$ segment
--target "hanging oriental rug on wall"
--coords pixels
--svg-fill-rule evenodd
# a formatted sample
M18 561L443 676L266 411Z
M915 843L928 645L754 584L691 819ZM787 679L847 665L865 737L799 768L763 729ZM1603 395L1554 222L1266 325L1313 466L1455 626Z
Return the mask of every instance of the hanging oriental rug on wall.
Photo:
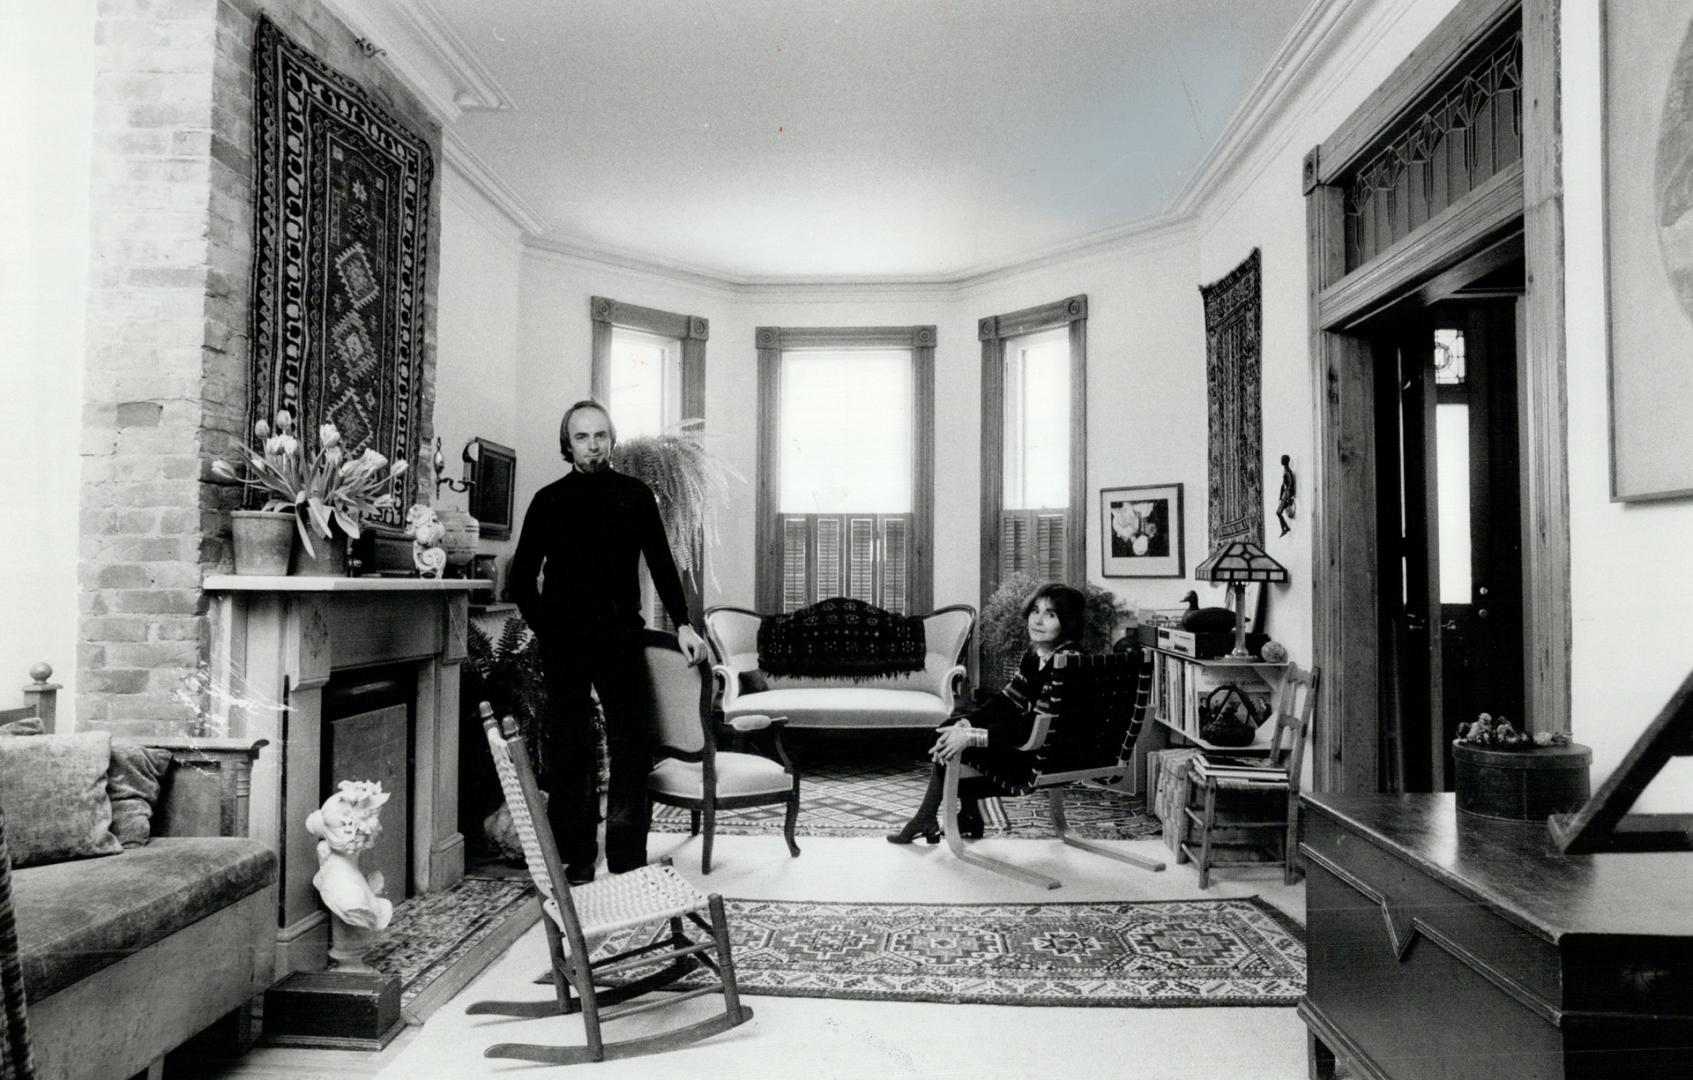
M1197 1007L1294 1006L1305 991L1306 961L1302 929L1292 920L1257 897L1238 899L1125 902L949 904L850 903L732 899L726 901L739 991L751 995L1033 1006ZM608 956L647 941L638 932L624 931L603 942L598 954ZM671 986L683 990L710 982L711 972L696 971ZM655 940L668 926L642 931Z
M1207 357L1208 418L1208 476L1209 550L1214 551L1224 541L1237 538L1263 544L1264 501L1263 496L1261 390L1262 328L1260 252L1255 248L1245 261L1220 280L1200 288L1203 299Z
M313 451L319 424L333 421L351 454L371 446L391 460L413 456L419 436L425 333L425 287L433 158L429 143L373 103L361 86L323 64L261 15L254 44L255 203L248 431L253 421L288 408ZM402 509L414 501L415 470L395 483L398 506L378 513L377 522L400 528Z

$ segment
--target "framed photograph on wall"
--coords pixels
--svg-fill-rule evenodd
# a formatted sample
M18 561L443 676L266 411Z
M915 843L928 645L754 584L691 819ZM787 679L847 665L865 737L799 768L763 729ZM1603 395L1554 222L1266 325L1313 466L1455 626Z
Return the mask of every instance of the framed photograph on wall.
M1103 577L1183 577L1184 524L1181 483L1101 489Z
M1604 172L1604 237L1609 318L1610 472L1612 500L1631 501L1693 496L1693 349L1693 126L1693 103L1686 90L1693 81L1693 13L1684 0L1611 0L1602 6L1602 165Z

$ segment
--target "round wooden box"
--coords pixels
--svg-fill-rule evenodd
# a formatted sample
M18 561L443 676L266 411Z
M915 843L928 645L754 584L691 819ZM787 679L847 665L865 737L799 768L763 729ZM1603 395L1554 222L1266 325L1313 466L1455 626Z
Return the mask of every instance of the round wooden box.
M1579 744L1539 747L1501 748L1459 743L1454 745L1456 803L1461 812L1489 818L1522 821L1543 821L1551 814L1573 812L1589 799L1591 750Z

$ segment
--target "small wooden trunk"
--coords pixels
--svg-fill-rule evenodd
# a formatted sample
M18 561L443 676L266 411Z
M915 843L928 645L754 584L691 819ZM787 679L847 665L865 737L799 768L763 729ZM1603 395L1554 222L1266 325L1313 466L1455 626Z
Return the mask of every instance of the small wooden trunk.
M1506 820L1543 821L1552 814L1573 812L1589 799L1591 750L1579 744L1546 747L1502 748L1460 743L1454 745L1456 803L1460 811L1479 816Z

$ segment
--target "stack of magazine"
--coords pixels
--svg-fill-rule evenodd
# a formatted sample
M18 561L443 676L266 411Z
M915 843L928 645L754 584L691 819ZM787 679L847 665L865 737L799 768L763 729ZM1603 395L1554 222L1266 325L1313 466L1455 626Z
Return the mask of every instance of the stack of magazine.
M1210 777L1235 783L1260 784L1268 786L1286 786L1288 779L1286 767L1272 766L1263 758L1234 757L1209 754L1196 756L1191 763L1192 776L1198 782Z

